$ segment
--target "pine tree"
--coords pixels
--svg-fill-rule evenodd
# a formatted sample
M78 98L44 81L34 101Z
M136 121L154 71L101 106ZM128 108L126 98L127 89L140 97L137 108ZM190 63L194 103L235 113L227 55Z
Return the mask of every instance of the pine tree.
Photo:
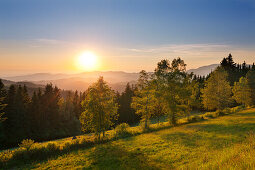
M6 138L8 145L11 145L16 144L16 143L21 141L22 140L21 137L22 137L19 133L20 128L22 128L20 122L21 124L20 116L19 112L17 112L18 110L16 100L17 102L17 94L16 89L14 85L11 85L9 88L7 95L6 99L5 97L5 102L7 105L5 109L4 108L5 115L8 119L5 121L3 123L4 130Z
M136 113L135 115L135 110L132 108L131 107L132 97L134 97L134 88L131 87L129 83L128 82L124 91L121 95L118 92L117 95L116 94L119 107L118 111L119 115L119 123L126 123L131 124L136 122L139 121L139 117Z
M79 119L81 112L81 101L78 94L78 93L77 89L74 94L72 102L73 102L74 112L75 115L77 119Z
M6 104L3 104L4 100L5 96L6 98L6 93L4 89L4 83L3 85L1 78L0 81L0 122L4 121L5 119L6 121L6 117L2 117L4 116L4 112L2 112L4 108L5 106L6 108Z

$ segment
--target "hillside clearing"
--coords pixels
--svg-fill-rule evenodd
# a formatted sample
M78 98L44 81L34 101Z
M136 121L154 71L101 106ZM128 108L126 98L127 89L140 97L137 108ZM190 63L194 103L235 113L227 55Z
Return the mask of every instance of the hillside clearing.
M252 156L255 152L254 147L250 145L255 143L254 136L251 132L255 130L255 109L249 109L235 114L199 122L153 132L114 141L104 144L97 145L91 148L81 149L49 160L26 165L18 168L22 168L29 169L33 168L38 169L54 169L58 168L65 169L76 167L76 168L95 169L174 169L187 168L191 169L200 168L230 168L239 169L255 167L255 161Z

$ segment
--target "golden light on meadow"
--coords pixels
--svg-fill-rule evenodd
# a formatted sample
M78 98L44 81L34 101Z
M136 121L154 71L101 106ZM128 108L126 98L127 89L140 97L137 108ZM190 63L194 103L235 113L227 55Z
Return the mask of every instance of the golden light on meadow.
M87 51L85 52L84 52L78 56L76 61L76 65L79 70L86 71L92 71L97 69L98 67L98 56L92 52L88 51Z

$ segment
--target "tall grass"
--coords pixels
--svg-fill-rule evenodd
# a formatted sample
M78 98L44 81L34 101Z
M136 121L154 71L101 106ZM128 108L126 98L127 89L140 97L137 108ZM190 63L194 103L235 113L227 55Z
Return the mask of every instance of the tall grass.
M99 143L103 143L125 137L129 136L133 136L141 134L159 130L171 127L167 122L164 122L159 124L151 124L149 129L145 132L140 126L134 127L130 127L126 124L122 124L116 127L115 131L108 131L106 136L103 141L99 141L93 136L86 136L80 137L74 140L68 140L62 143L58 142L49 142L45 144L33 143L29 140L20 145L21 147L17 149L13 150L8 150L0 153L0 168L11 167L19 163L28 163L34 161L39 161L48 159L51 157L62 155L81 148L85 148L93 146ZM207 119L212 118L238 112L244 108L239 106L234 108L224 110L221 112L215 111L217 112L208 112L204 114L191 116L186 118L179 119L178 122L179 125L184 124L201 121Z

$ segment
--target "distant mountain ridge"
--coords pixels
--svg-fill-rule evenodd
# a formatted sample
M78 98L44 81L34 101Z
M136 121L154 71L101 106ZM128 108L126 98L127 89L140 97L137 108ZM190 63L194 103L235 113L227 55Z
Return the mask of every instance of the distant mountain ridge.
M115 90L120 92L124 91L125 87L127 83L135 84L139 77L139 73L129 73L122 71L105 71L107 72L99 71L95 71L93 72L86 72L75 74L64 74L38 73L20 76L5 77L4 84L8 85L13 84L25 84L30 87L36 88L38 87L42 87L47 84L50 83L57 86L62 89L67 90L74 90L83 91L87 89L92 83L96 82L99 76L103 76L106 82L108 82L111 87ZM195 69L191 69L187 71L188 73L192 72L197 75L205 76L215 69L220 64L210 64L212 65L203 66Z
M199 67L195 69L191 69L186 72L190 73L193 72L194 74L202 76L206 76L207 75L219 66L221 64L212 64L210 65Z
M108 82L111 87L115 90L120 92L124 91L125 87L127 83L134 84L137 80L139 76L139 73L128 73L121 71L108 71L106 72L97 71L93 72L87 72L75 74L59 74L43 73L39 73L21 76L5 77L5 79L10 80L15 82L18 81L22 81L31 82L35 84L41 85L45 85L49 83L53 83L52 84L57 86L62 89L67 90L74 90L83 91L87 89L92 83L96 82L99 77L103 76L106 82Z
M92 72L86 72L75 74L59 74L43 73L39 73L26 75L20 76L4 77L4 79L14 81L35 81L54 80L72 78L80 78L89 82L93 82L97 80L99 76L103 76L105 80L113 83L125 81L130 81L137 80L138 76L139 78L139 73L129 73L121 71L111 71L103 72L99 71L96 71Z

